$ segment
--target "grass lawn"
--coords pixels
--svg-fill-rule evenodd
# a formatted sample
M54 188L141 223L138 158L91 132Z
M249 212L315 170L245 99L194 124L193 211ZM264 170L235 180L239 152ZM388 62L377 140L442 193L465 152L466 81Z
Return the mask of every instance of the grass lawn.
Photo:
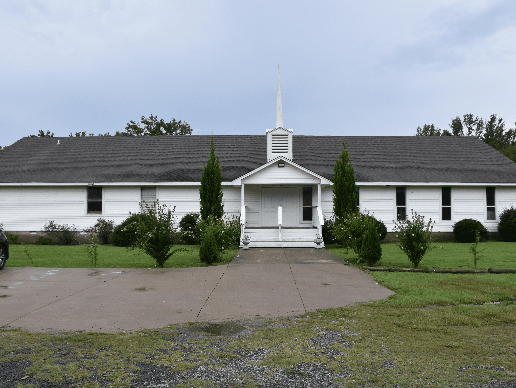
M497 382L516 381L516 274L454 274L373 272L376 281L396 291L390 299L343 308L322 310L297 317L264 321L241 336L191 335L196 324L172 325L164 329L112 334L86 333L30 333L18 330L0 330L0 382L4 368L20 365L16 388L67 384L84 387L112 386L143 386L141 377L182 376L183 380L174 386L194 387L219 386L222 378L237 386L255 387L263 384L264 379L273 379L269 386L274 386L275 377L286 376L293 386L296 378L305 380L296 386L320 386L314 376L332 376L333 386L354 387L424 387L486 387ZM451 252L448 260L424 258L422 264L434 267L456 267L459 259L452 252L460 248L441 244L444 248L431 252ZM503 267L499 258L488 259L487 249L482 264L486 267ZM392 259L396 265L409 266L407 260L401 257ZM161 386L162 378L154 381L155 386Z
M433 249L426 253L419 265L419 268L474 268L473 256L470 250L472 244L464 243L465 244L451 242L447 243L432 243ZM481 252L477 264L477 268L481 269L496 268L516 268L516 243L500 242L496 241L480 242L477 249ZM413 267L406 254L393 243L381 243L382 251L382 259L375 265L390 267ZM334 244L326 248L336 255L352 263L357 261L358 257L351 249L340 248Z
M65 268L92 268L93 265L87 255L85 246L32 245L10 245L10 256L6 263L6 267L21 267L25 266ZM149 256L139 249L130 249L108 245L98 245L97 268L152 268L156 266L156 262ZM197 267L205 265L199 260L199 246L175 245L172 250L182 248L186 251L177 252L165 263L164 268L178 268ZM214 265L228 264L235 255L239 248L234 247L226 249L221 261ZM25 251L26 249L32 258L32 262Z

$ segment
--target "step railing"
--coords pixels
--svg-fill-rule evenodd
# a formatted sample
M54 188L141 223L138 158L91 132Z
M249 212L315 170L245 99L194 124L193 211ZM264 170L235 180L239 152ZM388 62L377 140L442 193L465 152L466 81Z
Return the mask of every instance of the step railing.
M282 205L278 206L278 220L279 238L280 243L282 240L281 230L282 224Z

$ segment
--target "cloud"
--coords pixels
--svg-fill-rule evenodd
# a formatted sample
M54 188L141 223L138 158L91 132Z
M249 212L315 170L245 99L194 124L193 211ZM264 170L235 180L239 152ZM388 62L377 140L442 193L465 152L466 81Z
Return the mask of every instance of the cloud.
M453 67L469 62L483 62L493 60L501 61L516 54L512 44L508 45L508 41L513 42L516 29L516 2L509 0L501 0L496 2L489 1L479 7L472 6L470 2L465 5L457 5L442 7L431 15L422 28L423 30L413 41L396 46L391 53L389 62L406 66L433 65L440 67ZM511 47L508 52L507 46Z

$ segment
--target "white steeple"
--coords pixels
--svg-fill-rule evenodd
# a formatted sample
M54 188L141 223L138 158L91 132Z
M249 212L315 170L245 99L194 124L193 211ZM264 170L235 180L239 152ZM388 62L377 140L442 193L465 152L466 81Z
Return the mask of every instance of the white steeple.
M278 75L277 96L277 103L276 124L276 128L283 128L283 124L282 103L281 94L280 73L280 67L278 63Z

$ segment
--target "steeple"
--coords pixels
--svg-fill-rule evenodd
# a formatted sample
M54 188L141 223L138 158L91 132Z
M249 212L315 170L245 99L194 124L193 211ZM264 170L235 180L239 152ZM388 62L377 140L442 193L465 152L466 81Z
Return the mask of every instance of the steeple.
M280 67L278 63L278 75L277 96L277 102L276 123L276 128L283 128L283 124L282 103L281 94L280 73Z

